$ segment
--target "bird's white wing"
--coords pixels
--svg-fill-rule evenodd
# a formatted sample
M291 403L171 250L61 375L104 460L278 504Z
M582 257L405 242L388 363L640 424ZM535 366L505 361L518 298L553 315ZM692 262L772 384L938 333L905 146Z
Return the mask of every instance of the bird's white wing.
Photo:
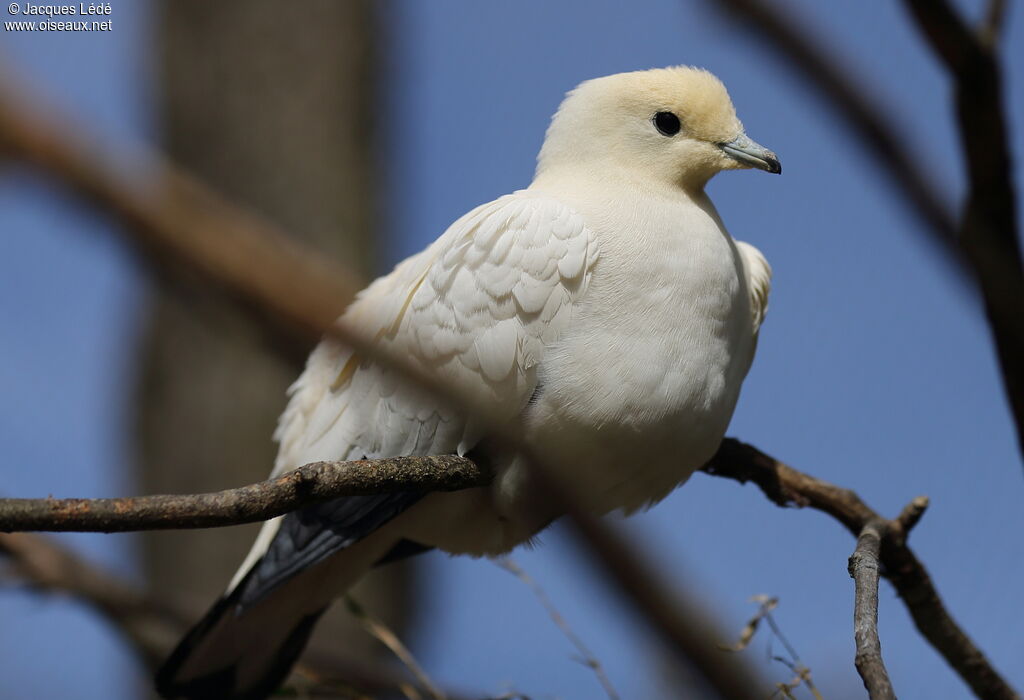
M736 245L742 259L749 293L753 325L753 330L756 336L766 315L768 307L768 299L771 287L772 269L763 254L755 247L742 241L736 241Z
M510 419L521 411L536 387L536 369L546 345L556 338L570 318L574 301L584 292L597 256L597 245L580 216L555 199L519 191L481 206L459 219L427 250L402 262L394 271L366 288L343 316L343 321L377 338L379 342L480 400L500 408ZM430 397L405 386L400 377L332 342L324 342L311 356L307 369L290 390L291 398L275 437L281 443L275 474L314 460L466 452L476 440L470 420L438 406Z
M597 242L578 214L555 199L522 190L479 207L457 220L430 248L406 260L362 291L341 319L386 346L511 419L524 408L536 388L537 370L546 346L557 338L572 316L574 303L584 293L598 256ZM407 387L398 376L333 341L323 341L311 355L306 369L289 391L291 397L275 435L280 445L274 476L313 461L404 455L466 453L479 438L471 418L444 407L420 391ZM267 523L232 584L232 588L265 552L280 525L280 517Z

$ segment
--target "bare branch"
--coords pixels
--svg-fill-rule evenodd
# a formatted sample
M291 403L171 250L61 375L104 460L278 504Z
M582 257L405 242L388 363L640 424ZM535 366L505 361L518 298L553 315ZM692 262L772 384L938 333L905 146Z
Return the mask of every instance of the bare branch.
M957 112L968 169L969 194L965 212L958 224L943 202L949 200L919 164L929 161L912 153L890 125L884 109L820 42L775 6L761 0L713 0L755 30L755 35L782 56L793 70L819 91L838 119L856 137L876 162L942 252L979 289L1000 362L1004 388L1014 417L1020 452L1024 455L1024 277L1018 233L1007 127L1005 120L999 66L992 53L984 49L946 0L904 0L937 54L955 76Z
M361 286L361 282L307 251L255 215L231 205L180 170L165 163L157 163L155 156L138 147L135 151L104 149L100 140L74 139L69 135L80 131L63 125L41 106L29 108L14 90L9 74L0 74L0 151L56 176L78 194L110 213L131 232L131 238L158 266L185 265L241 299L252 302L313 340L332 324ZM132 173L116 165L109 154L119 152L131 162ZM53 138L63 127L68 138Z
M919 164L925 162L909 151L905 140L892 133L883 109L835 57L810 38L810 32L797 24L795 20L761 0L709 0L714 4L729 11L733 17L752 27L754 35L780 54L798 74L819 90L834 110L835 114L862 142L868 151L879 163L897 190L904 193L911 211L934 235L933 241L956 262L955 225L952 213L944 202L948 200Z
M408 457L333 463L313 463L276 479L211 494L137 497L116 499L0 499L0 529L120 532L145 529L170 529L229 526L273 517L302 506L343 496L396 491L467 488L486 484L491 476L463 457L444 456L436 457ZM713 641L723 637L700 604L670 591L655 572L633 554L619 537L613 534L601 540L601 547L610 549L623 587L642 598L646 615L669 615L671 633L665 636L675 649L681 649L715 688L728 690L724 697L740 698L756 682L746 675L743 665L731 663L727 654L717 653ZM674 617L685 618L685 625Z
M86 603L111 622L128 640L143 662L154 669L189 625L189 617L184 611L152 598L134 586L90 564L49 538L19 533L15 534L0 534L0 554L7 558L9 569L35 591L68 594Z
M968 196L959 227L958 240L964 258L973 269L983 297L985 310L1002 370L1005 389L1016 419L1018 439L1024 452L1024 265L1022 261L1017 218L1017 206L1013 183L1012 152L1004 102L1001 67L993 48L994 40L987 45L959 16L948 0L903 0L918 27L938 58L945 64L951 76L962 150L967 164ZM1001 20L1002 8L997 1L990 9L989 19L993 38Z
M148 668L156 669L192 623L199 611L189 611L156 599L129 582L90 563L52 538L36 535L20 534L0 534L0 555L7 560L7 568L14 578L41 594L68 595L93 609L119 631ZM386 693L390 696L408 684L393 667L352 659L314 647L306 651L288 683L302 697L338 697L340 691L358 689L362 692L352 697L365 697L365 692ZM461 697L448 692L446 696L451 700Z
M270 517L307 503L349 495L415 488L421 490L442 484L448 489L482 485L489 478L467 459L450 457L402 458L343 463L318 463L304 467L297 478L285 477L238 489L196 496L155 496L130 499L10 499L0 502L0 523L50 529L116 531L154 527L207 527L229 525ZM906 507L898 519L888 523L881 550L887 576L897 588L922 634L948 661L981 698L1016 698L1017 696L950 617L923 566L906 544L906 537L927 506L927 499L918 498ZM856 535L881 517L853 493L792 469L748 445L728 438L704 472L741 481L754 481L771 500L780 506L809 506L830 514ZM731 668L720 660L728 655L716 654L708 640L722 639L697 603L666 601L655 572L630 559L624 543L616 539L611 542L613 561L628 568L625 585L637 587L648 585L656 594L643 597L646 614L690 615L686 627L673 628L672 644L685 647L687 656L719 685ZM403 464L415 475L410 478L402 476ZM435 467L441 470L439 477L424 473ZM169 502L174 504L170 514L163 512Z
M945 0L904 0L904 4L917 22L918 28L924 35L933 50L954 76L972 69L971 64L979 58L975 55L981 51L981 47L971 29L959 16L954 8Z
M881 542L881 560L885 577L893 584L908 610L918 630L972 689L979 698L998 700L1019 700L1019 696L957 624L946 609L926 569L906 543L909 527L914 524L927 504L926 499L916 499L903 513L916 512L916 517L901 517L900 521L887 521L862 501L857 494L802 473L749 445L728 437L703 471L712 475L733 479L741 483L754 482L770 500L780 506L809 507L830 514L857 538L869 522L883 521L888 523Z
M895 700L896 696L882 658L878 629L878 603L879 561L882 533L886 526L884 521L872 520L862 529L854 552L849 559L849 572L855 583L854 629L856 648L855 664L871 700Z
M1007 6L1006 0L989 0L984 17L978 29L978 39L989 51L994 51L999 43L1004 26Z
M491 474L468 459L450 456L403 457L345 462L320 462L308 464L275 479L219 492L194 495L159 495L106 499L0 499L0 531L53 531L108 532L219 527L266 520L305 506L341 497L399 491L450 491L489 484Z
M0 524L6 529L25 528L73 531L123 531L135 529L223 526L273 517L302 505L338 497L395 490L472 487L486 483L489 477L464 458L450 457L400 458L343 463L317 463L275 480L214 494L191 496L156 496L120 499L8 499L0 502ZM1011 698L1018 697L950 617L923 566L906 544L906 537L927 506L927 499L917 498L887 527L882 554L887 576L896 587L922 633L981 697ZM831 515L857 536L867 524L881 518L854 493L803 474L740 442L728 438L704 472L745 482L753 480L772 501L781 506L810 506ZM686 644L687 655L700 666L713 665L712 673L728 673L728 665L715 666L725 655L715 653L708 640L721 639L697 604L685 602L678 608L658 595L645 598L648 614L691 614L685 634L677 632L673 644ZM627 573L627 585L639 587L647 583L658 593L656 573L639 567ZM613 541L615 561L631 565L628 554L620 551L624 543ZM436 467L438 476L427 473ZM412 476L402 474L407 467Z

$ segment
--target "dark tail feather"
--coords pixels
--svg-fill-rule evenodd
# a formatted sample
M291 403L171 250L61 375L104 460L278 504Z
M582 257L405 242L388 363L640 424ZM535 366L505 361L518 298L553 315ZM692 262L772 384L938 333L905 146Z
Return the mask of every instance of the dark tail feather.
M318 619L326 611L326 606L299 619L290 630L282 634L276 649L268 656L269 662L262 664L257 679L249 678L242 688L239 669L241 659L197 676L181 677L185 664L214 631L231 617L249 612L240 610L239 601L245 580L230 593L221 598L199 622L190 630L158 671L155 678L157 692L164 698L195 700L262 700L272 694L284 680L306 645ZM264 639L262 643L271 643L270 639Z
M304 648L316 622L331 600L383 559L401 558L427 548L411 543L403 544L390 533L377 531L422 498L422 493L400 493L345 498L304 508L285 516L264 555L256 562L242 580L214 606L186 636L156 675L157 691L164 697L191 700L263 700L282 682Z

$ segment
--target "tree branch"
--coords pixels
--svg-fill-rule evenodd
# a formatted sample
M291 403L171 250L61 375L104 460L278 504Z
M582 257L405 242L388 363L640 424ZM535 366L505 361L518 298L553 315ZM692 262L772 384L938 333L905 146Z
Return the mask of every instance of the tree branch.
M0 71L0 153L48 172L85 199L113 216L131 234L130 238L156 265L178 274L187 267L254 309L286 324L291 332L301 332L307 340L314 341L332 324L362 285L361 281L311 253L253 213L230 204L184 172L140 148L104 148L103 139L73 138L81 130L62 123L43 105L30 106L18 94L9 71ZM121 156L116 162L112 157L113 152Z
M878 631L878 606L879 556L883 529L887 526L885 522L872 520L861 531L855 550L849 560L849 572L855 583L854 631L856 646L855 664L872 700L895 700L895 695L883 661Z
M150 668L155 668L189 626L189 616L175 607L154 599L122 579L91 565L75 554L49 538L35 535L18 533L0 535L0 554L7 558L9 571L38 592L68 594L87 604L112 623L128 640L143 662Z
M978 39L989 51L994 51L1000 39L1005 21L1007 0L989 0L984 18L978 30Z
M445 456L437 457L410 457L307 465L293 478L290 474L265 482L213 494L186 496L155 496L119 499L0 499L0 529L21 529L106 532L151 529L227 526L272 517L309 504L342 496L404 490L455 489L486 484L491 476L463 457ZM893 583L923 636L947 661L979 697L1006 700L1019 697L950 616L928 574L906 542L909 531L918 522L928 504L926 497L915 498L894 521L885 520L854 493L797 471L753 447L728 438L704 470L708 474L756 484L770 500L780 506L810 507L828 513L858 538L871 523L886 523L880 538L884 576ZM631 559L624 543L617 539L601 544L610 548L612 560L626 567L624 588L649 586L655 594L642 596L647 615L689 615L687 625L672 633L671 641L699 666L710 666L714 679L731 671L707 641L724 639L695 602L666 599L656 572ZM726 697L742 697L740 684Z
M944 0L904 0L937 55L954 76L960 134L968 167L969 195L963 216L958 223L943 202L949 200L919 164L929 161L912 153L890 124L885 111L825 47L777 7L761 0L713 0L715 5L729 10L733 16L755 30L754 34L776 52L809 84L817 89L833 112L873 158L933 241L959 271L965 273L979 291L1000 364L1003 386L1014 418L1019 449L1024 457L1024 278L1018 234L1009 145L998 62Z
M884 111L837 58L812 39L810 31L798 25L795 19L761 0L708 0L712 4L728 11L729 16L750 28L753 35L778 53L796 73L820 92L837 117L857 138L880 165L896 190L903 193L911 214L920 220L932 235L932 240L955 264L959 264L955 243L956 227L953 215L945 203L948 199L918 163L926 162L910 151L905 140L892 132Z
M104 499L38 499L20 498L0 499L0 531L126 532L130 531L222 527L266 520L306 506L342 497L401 491L449 491L485 485L491 482L491 474L467 458L446 456L402 457L345 462L320 462L308 464L274 479L224 491L193 495L158 495Z
M231 526L275 517L303 506L345 496L400 491L455 490L488 484L492 475L466 458L451 456L389 458L348 462L323 462L310 464L275 479L210 494L145 496L114 499L0 499L0 530L27 531L121 532L155 529L178 529ZM724 638L702 605L670 590L657 572L636 556L622 538L590 517L577 520L599 525L586 535L598 540L601 553L613 562L619 591L638 600L646 616L669 621L663 628L664 639L682 653L723 697L745 699L757 683L742 663L738 665L730 655L719 653L714 642Z
M782 507L809 507L829 514L843 525L856 538L869 523L882 521L888 523L881 538L881 560L884 576L893 584L908 610L919 632L944 658L979 698L998 700L1019 700L1019 696L953 619L945 607L927 571L906 542L908 531L920 518L927 506L927 498L920 497L911 502L896 520L888 521L863 502L855 492L828 483L796 470L753 447L728 437L722 444L718 452L703 470L708 474L756 484L771 501Z
M0 534L0 556L7 559L9 572L32 590L41 594L65 594L90 607L122 634L147 668L155 670L197 617L200 611L188 611L154 598L139 588L85 560L53 539L35 534ZM306 651L288 682L300 697L341 697L340 691L357 688L365 692L386 693L388 697L395 696L410 683L403 679L400 670L388 665L355 660L324 649L313 647ZM463 696L446 691L446 697L455 700Z
M903 0L919 29L937 56L946 66L952 80L961 146L967 165L968 195L958 230L958 242L963 255L973 269L982 294L985 312L1002 370L1004 387L1015 417L1020 449L1024 452L1024 278L1024 267L1017 227L1017 207L1013 184L1012 157L1003 97L1001 68L994 47L1002 12L1000 2L993 3L989 13L989 43L961 19L954 7L945 0Z

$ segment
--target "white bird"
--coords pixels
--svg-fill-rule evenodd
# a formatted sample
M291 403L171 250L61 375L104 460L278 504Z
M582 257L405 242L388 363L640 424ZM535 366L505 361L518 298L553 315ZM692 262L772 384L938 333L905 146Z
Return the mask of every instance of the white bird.
M345 312L343 320L489 406L506 421L520 420L530 441L558 467L593 513L631 512L659 501L711 457L724 435L752 360L769 290L771 269L757 249L730 237L703 187L720 170L751 168L781 172L776 155L747 138L723 84L704 69L674 67L613 75L585 82L569 93L550 123L531 186L471 210L424 250L366 288ZM430 548L476 556L503 553L528 540L559 516L517 457L488 447L472 417L444 407L370 360L326 339L311 353L306 370L294 384L275 436L280 445L274 476L313 461L459 453L490 462L496 475L490 487L424 495L403 493L340 499L268 521L225 595L181 643L156 678L161 694L176 698L263 698L284 679L324 608L376 564Z

